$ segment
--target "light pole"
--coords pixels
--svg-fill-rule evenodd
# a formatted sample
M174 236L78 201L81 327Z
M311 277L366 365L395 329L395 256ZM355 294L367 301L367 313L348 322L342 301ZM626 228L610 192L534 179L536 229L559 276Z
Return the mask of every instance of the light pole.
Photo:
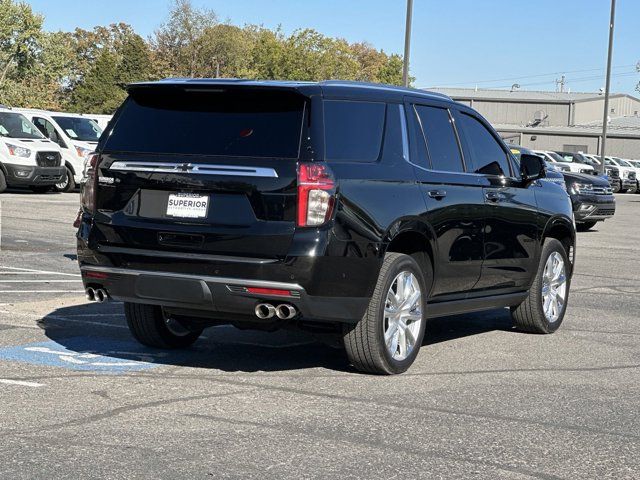
M409 82L409 77L408 72L409 64L410 48L411 34L412 14L413 0L407 0L406 24L405 31L404 57L403 60L403 71L402 75L403 79L403 85L408 88Z
M608 121L609 111L609 105L610 83L612 58L615 12L615 4L616 0L611 0L610 22L609 27L609 35L608 52L606 76L605 95L604 104L603 125L601 149L600 155L601 159L601 163L600 168L602 176L605 174L605 159L606 149L605 151Z

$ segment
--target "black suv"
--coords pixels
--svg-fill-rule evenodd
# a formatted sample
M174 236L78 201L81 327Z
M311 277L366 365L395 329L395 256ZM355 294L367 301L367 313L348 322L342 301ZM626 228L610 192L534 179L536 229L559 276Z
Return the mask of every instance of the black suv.
M540 157L523 154L517 162L497 134L477 112L442 95L387 86L335 81L317 83L234 80L173 79L128 86L129 95L100 139L96 153L89 162L78 224L78 258L88 298L123 300L127 321L133 335L145 345L168 348L185 347L194 342L206 326L229 323L242 328L274 329L284 326L340 331L351 363L362 371L391 374L405 371L413 362L423 341L427 318L509 306L517 326L526 331L548 333L557 330L565 314L574 259L575 232L570 199L560 186L538 180L546 174Z

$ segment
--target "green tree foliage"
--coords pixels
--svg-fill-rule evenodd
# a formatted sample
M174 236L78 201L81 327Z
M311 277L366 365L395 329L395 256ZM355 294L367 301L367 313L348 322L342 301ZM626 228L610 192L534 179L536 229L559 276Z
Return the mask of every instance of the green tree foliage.
M20 0L0 0L0 103L16 106L97 113L112 113L127 95L123 86L132 82L179 76L188 77L223 77L317 81L327 79L359 80L392 84L402 84L402 57L395 54L389 55L365 43L350 43L343 39L328 37L313 29L299 29L287 36L280 28L272 29L254 25L240 27L221 22L213 11L194 7L190 0L175 0L167 19L148 40L141 38L129 25L122 23L96 27L91 30L77 29L72 32L46 32L42 30L43 17L34 13L29 5Z

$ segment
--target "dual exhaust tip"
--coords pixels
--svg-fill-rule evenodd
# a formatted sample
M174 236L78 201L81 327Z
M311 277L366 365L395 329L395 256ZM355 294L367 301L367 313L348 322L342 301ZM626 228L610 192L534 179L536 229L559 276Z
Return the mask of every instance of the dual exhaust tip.
M275 316L282 320L288 320L294 318L298 312L295 306L283 303L276 306L268 303L258 303L255 308L255 313L258 318L263 319L269 319Z
M99 303L103 303L109 299L108 293L104 289L100 288L95 289L89 286L86 290L86 296L87 300L91 301L95 301Z

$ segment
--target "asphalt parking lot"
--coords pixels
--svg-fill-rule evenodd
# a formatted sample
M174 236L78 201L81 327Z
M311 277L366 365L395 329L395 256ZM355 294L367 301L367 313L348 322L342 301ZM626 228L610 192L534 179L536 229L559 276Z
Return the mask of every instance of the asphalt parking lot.
M297 332L257 333L226 327L210 328L192 349L178 353L141 348L128 334L120 303L86 304L76 263L73 220L78 207L77 194L38 195L16 192L1 195L2 247L0 254L0 479L57 478L354 478L640 478L640 280L638 276L640 249L640 195L619 195L617 216L578 237L577 264L567 315L560 331L547 337L514 332L506 310L434 320L428 326L426 344L408 374L392 377L375 377L354 373L341 350L315 337Z

